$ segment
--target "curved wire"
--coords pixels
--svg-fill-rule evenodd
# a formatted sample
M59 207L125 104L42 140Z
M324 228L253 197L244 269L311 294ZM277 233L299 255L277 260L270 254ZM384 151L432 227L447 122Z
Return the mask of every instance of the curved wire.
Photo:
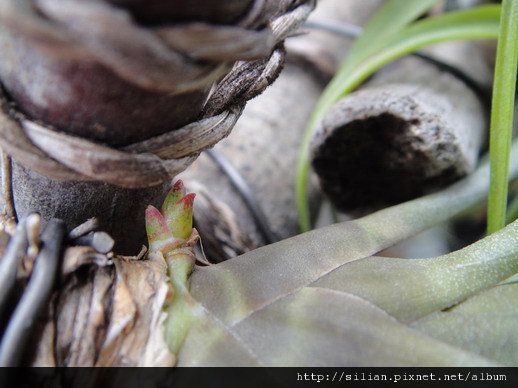
M36 323L38 318L50 296L53 287L57 272L61 250L62 243L65 232L65 226L63 221L56 219L51 219L41 236L42 248L35 261L34 268L26 288L15 310L3 335L0 345L0 367L19 366L25 349L25 346L30 337L31 331Z
M25 255L29 244L27 236L26 221L25 219L18 224L14 235L9 243L0 263L0 322L3 321L4 310L6 309L16 281L16 275L19 264Z

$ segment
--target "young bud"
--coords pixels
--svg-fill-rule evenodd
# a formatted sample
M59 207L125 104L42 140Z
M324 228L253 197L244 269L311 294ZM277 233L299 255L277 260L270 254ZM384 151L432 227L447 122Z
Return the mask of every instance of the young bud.
M171 213L172 209L179 200L186 195L185 188L183 184L182 180L178 180L174 183L172 183L171 188L166 197L164 201L161 209L162 214L167 216L168 213Z
M146 208L145 215L146 230L149 243L149 252L161 251L174 244L175 240L172 236L165 219L159 211L159 210L150 205Z
M195 197L195 193L190 193L178 200L172 208L165 215L168 227L175 238L183 239L187 239L191 236L193 221L193 202Z

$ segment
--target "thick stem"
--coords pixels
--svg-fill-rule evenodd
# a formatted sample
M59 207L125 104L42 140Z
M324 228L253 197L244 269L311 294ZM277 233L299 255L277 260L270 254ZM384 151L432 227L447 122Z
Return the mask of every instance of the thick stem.
M115 240L114 250L120 254L133 255L137 254L146 240L144 224L145 207L149 204L159 205L168 189L169 183L154 187L142 189L126 189L103 183L77 182L63 182L50 179L14 163L13 168L13 185L15 189L15 204L19 217L24 217L28 214L35 211L39 212L44 220L55 218L60 218L66 221L66 226L70 229L90 218L95 217L99 219L99 229L108 232Z
M166 341L170 350L177 355L194 321L194 313L193 309L196 303L189 293L189 282L188 278L194 268L195 258L193 252L188 254L171 252L173 253L168 254L166 259L168 266L169 277L172 284L173 299L167 310L168 314L165 331Z

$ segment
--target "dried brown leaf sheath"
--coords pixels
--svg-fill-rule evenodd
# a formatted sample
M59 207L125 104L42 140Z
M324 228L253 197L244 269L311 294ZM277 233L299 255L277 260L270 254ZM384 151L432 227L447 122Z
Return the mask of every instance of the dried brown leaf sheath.
M67 266L62 288L53 300L48 313L46 325L39 338L35 338L37 345L30 363L35 366L174 366L175 360L164 341L163 322L165 318L163 307L168 291L165 262L156 258L145 260L136 260L132 257L115 257L112 264L107 260L102 262L100 254L94 255L90 248L68 248L64 261Z

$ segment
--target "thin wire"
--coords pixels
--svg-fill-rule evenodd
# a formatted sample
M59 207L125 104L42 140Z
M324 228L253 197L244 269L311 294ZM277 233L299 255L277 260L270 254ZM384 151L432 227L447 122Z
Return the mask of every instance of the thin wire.
M246 206L252 215L259 231L268 245L279 240L272 231L268 221L259 203L253 193L249 185L239 172L224 155L213 149L207 151L208 156L213 160L226 175L235 189L243 200Z
M314 20L309 20L304 23L304 27L311 29L324 31L339 35L344 37L351 38L357 38L363 31L362 27L350 23L344 22L340 22L329 20L316 20L312 19Z
M34 268L28 284L11 318L2 338L0 345L0 367L11 367L20 365L27 341L29 340L31 332L38 318L50 296L54 283L58 267L62 243L65 232L65 226L63 221L55 219L51 219L42 235L42 248L35 262Z
M419 58L424 60L436 66L440 69L449 73L453 75L457 78L462 81L480 98L483 103L485 107L489 107L491 103L491 94L489 89L485 88L477 81L465 72L458 68L442 61L427 54L420 52L416 52L411 54L412 55Z

